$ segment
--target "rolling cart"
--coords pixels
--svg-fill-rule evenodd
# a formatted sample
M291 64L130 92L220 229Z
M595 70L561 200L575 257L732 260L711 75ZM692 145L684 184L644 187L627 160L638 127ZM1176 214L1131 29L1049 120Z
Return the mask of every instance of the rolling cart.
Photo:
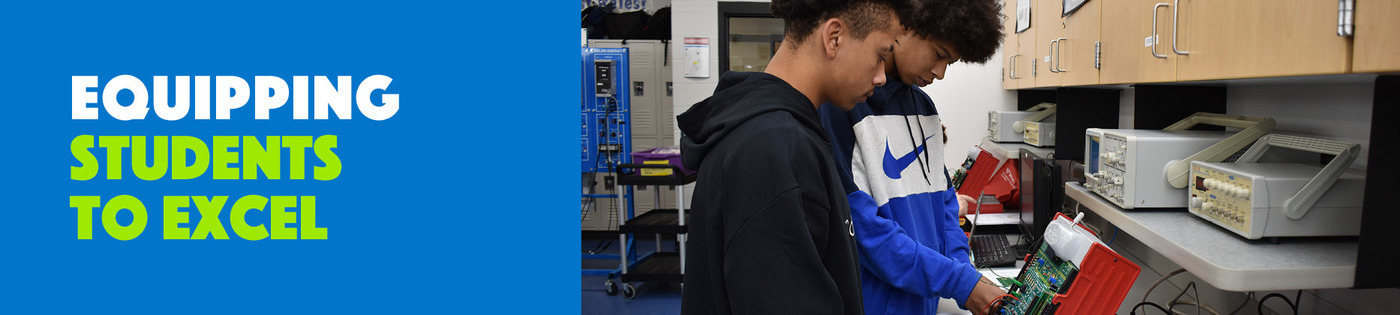
M622 191L622 186L654 186L653 191L657 201L661 200L661 188L667 186L675 188L678 209L654 209L634 218L619 217L619 242L622 246L620 285L611 278L605 283L608 295L615 294L620 290L625 298L634 298L638 292L632 282L660 282L681 283L683 278L686 232L686 220L689 213L685 209L684 191L683 186L694 182L696 178L695 174L686 175L679 167L668 164L634 164L621 164L617 169L617 191ZM645 236L654 235L656 239L656 250L650 253L639 255L634 243L628 238ZM678 243L674 252L663 252L661 245L662 235L674 234ZM641 169L670 169L672 174L663 176L642 176ZM619 203L625 203L622 196L619 196Z

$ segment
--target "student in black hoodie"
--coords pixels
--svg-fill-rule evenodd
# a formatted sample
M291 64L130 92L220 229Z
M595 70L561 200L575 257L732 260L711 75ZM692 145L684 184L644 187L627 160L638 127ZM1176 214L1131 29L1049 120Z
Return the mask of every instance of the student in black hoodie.
M773 0L770 10L785 21L785 39L764 73L726 72L713 95L679 116L683 165L699 172L693 200L682 306L682 314L862 314L860 282L850 213L838 169L834 165L830 141L819 120L818 107L826 102L848 110L867 98L886 79L883 62L893 52L894 36L901 30L895 11L903 6L894 0Z

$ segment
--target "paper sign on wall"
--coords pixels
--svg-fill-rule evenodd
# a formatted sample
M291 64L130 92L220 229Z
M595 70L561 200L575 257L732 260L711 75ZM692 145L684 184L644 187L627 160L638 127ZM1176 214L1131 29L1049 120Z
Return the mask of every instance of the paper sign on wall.
M1030 27L1031 11L1031 4L1030 0L1018 0L1016 6L1016 25L1015 32L1019 33L1025 31Z
M709 38L703 37L685 37L684 42L685 46L684 50L685 60L684 77L699 78L706 78L710 77L709 68Z

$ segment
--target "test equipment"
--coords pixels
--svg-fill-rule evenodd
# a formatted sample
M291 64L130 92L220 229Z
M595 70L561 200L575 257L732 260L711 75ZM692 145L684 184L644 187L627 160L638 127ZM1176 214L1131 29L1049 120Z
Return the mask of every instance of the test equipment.
M1024 127L1024 143L1039 147L1047 147L1055 145L1055 133L1056 127L1053 121L1041 121L1037 122L1025 122Z
M586 41L587 47L600 48L627 48L627 82L617 88L618 93L628 93L627 111L628 141L632 153L659 148L676 146L676 130L672 85L672 62L667 59L672 45L661 40L627 39L591 39ZM635 186L636 194L635 207L639 216L650 209L663 208L676 210L675 186L665 186L664 193L660 194L660 200L656 200L656 194L646 192L654 186ZM638 171L645 173L665 170L644 168ZM639 162L639 158L633 157L633 162Z
M581 57L581 151L582 192L581 227L587 231L609 231L618 229L618 217L631 217L633 206L632 189L621 187L612 173L616 165L631 163L632 143L630 117L631 97L626 88L630 79L629 48L605 48L583 47Z
M1085 187L1123 209L1186 207L1188 202L1182 197L1191 161L1220 162L1251 144L1274 127L1273 119L1206 113L1197 113L1162 130L1116 129L1086 128L1085 137L1086 180ZM1222 131L1200 131L1186 130L1198 124L1206 124L1242 128L1240 132Z
M1248 239L1275 237L1321 236L1359 236L1365 175L1347 169L1359 153L1360 145L1321 139L1271 134L1262 138L1234 163L1192 162L1192 179L1188 190L1189 212ZM1292 163L1258 163L1259 158L1270 146L1335 155L1326 166Z
M996 142L1023 142L1024 121L1028 119L1032 121L1039 121L1046 119L1053 122L1054 107L1055 105L1051 103L1042 103L1032 107L1025 111L988 111L988 138Z
M583 173L609 172L609 163L615 164L630 163L631 141L630 114L630 96L625 89L630 78L628 68L628 48L582 48L583 86L581 113L582 123L581 156Z

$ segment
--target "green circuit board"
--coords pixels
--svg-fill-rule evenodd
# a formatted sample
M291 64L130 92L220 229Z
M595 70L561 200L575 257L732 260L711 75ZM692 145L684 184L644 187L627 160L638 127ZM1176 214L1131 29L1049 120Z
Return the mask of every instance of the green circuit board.
M1028 314L1047 314L1053 312L1052 302L1054 295L1068 288L1068 283L1079 270L1072 262L1059 259L1048 245L1042 243L1031 258L1026 262L1011 289L1007 292L1017 298L1013 299L1006 298L1002 306L1003 314L1019 315Z

